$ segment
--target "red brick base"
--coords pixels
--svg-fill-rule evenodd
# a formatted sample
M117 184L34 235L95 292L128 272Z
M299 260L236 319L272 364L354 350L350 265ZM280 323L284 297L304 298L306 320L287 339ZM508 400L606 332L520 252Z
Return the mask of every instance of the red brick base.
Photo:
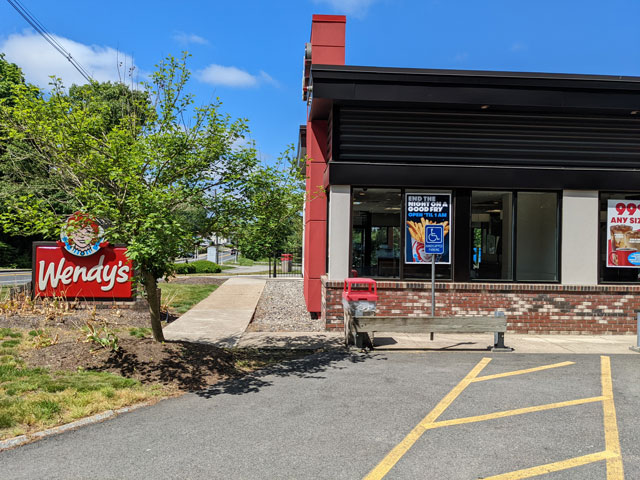
M516 333L555 334L636 334L637 322L636 318L640 308L640 286L618 285L580 286L527 284L461 283L443 283L436 283L436 315L441 316L493 315L495 311L503 311L507 317L509 331ZM428 315L431 311L431 284L427 282L384 281L378 283L378 315ZM343 328L343 316L341 300L343 282L328 281L325 275L322 279L322 317L327 329Z

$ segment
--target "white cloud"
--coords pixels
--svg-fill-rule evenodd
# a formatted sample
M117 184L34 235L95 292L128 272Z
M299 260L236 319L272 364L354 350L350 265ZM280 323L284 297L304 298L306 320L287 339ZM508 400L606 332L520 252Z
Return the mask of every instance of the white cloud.
M183 32L177 32L172 37L175 41L182 45L194 44L205 45L209 44L208 40L198 35L192 33L190 34Z
M87 83L86 79L75 69L69 61L49 44L38 34L31 30L26 30L22 33L11 35L4 39L0 40L0 51L5 53L7 60L16 64L21 67L28 81L46 89L50 81L50 76L54 75L62 79L65 86ZM136 65L132 57L107 46L87 45L60 36L52 35L90 75L95 81L129 81L129 70ZM138 78L134 71L134 79Z
M365 16L370 6L378 0L313 0L317 5L322 3L330 5L333 9L340 13L345 14L352 15L358 18Z
M280 83L264 71L261 70L259 75L262 81L276 87L280 87Z
M525 50L526 50L527 46L525 44L519 42L513 43L510 48L510 51L516 53L514 52L519 52Z
M279 86L279 82L271 77L267 72L260 71L258 75L253 75L246 71L233 66L225 66L216 64L212 64L197 73L197 78L202 82L214 85L243 88L257 87L262 83L266 83L275 86Z

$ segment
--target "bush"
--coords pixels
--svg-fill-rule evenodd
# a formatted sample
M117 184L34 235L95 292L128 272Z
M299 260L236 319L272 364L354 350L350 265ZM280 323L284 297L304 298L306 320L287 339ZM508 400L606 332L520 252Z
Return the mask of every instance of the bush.
M185 274L196 273L196 267L192 264L194 263L180 263L178 264L174 264L174 270L176 274Z
M220 273L222 270L220 266L216 263L205 260L199 260L194 262L186 263L174 264L174 269L176 274L208 273Z
M206 260L200 260L189 263L195 267L195 273L219 273L222 271L221 267L217 264L213 262Z

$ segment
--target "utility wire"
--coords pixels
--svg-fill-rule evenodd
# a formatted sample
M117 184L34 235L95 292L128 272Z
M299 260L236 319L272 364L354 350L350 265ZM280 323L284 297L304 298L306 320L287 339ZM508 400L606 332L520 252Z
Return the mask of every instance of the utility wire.
M86 69L57 41L53 35L49 33L42 23L25 7L17 0L6 0L47 42L71 63L71 64L87 81L91 82L92 78Z

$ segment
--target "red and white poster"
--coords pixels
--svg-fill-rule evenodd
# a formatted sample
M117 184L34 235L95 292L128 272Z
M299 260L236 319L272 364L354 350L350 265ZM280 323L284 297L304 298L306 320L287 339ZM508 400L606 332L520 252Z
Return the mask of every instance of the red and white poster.
M113 246L104 240L102 229L94 218L82 213L77 212L68 218L61 231L60 241L36 243L34 247L33 284L34 297L55 297L93 299L132 299L132 287L133 267L126 254L128 248L120 246Z
M608 199L607 220L607 267L612 268L640 268L640 200L616 200Z

